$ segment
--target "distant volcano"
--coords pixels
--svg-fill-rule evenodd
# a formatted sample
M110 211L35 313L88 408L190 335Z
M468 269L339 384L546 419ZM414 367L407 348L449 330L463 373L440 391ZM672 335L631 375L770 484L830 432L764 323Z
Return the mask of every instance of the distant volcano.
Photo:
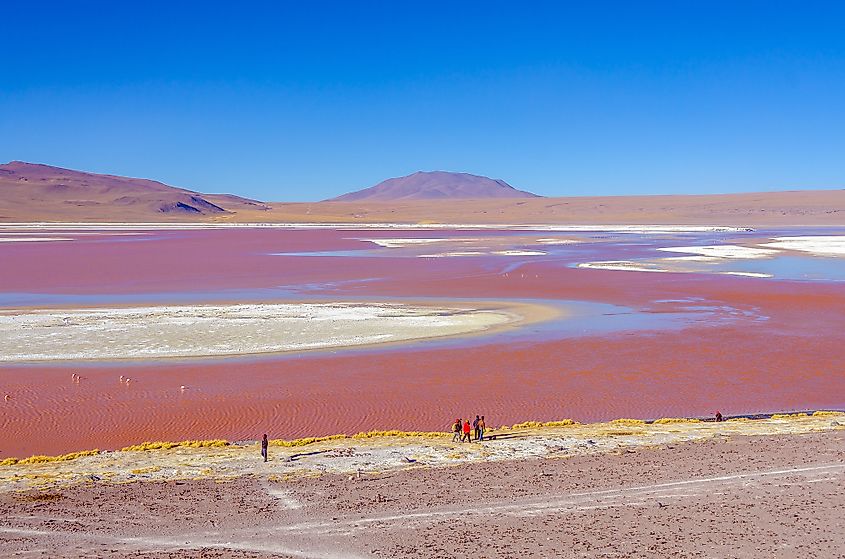
M471 174L440 171L426 172L420 171L407 176L389 179L369 188L353 192L331 199L331 201L374 201L419 200L476 199L501 198L535 198L539 195L516 189L504 181Z

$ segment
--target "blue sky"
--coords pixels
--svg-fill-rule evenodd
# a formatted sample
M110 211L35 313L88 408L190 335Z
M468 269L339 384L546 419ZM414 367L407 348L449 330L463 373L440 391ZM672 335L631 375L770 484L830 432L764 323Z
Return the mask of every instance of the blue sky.
M0 161L23 160L98 172L145 177L205 192L231 192L266 200L318 200L419 170L457 170L501 178L518 187L549 196L724 192L845 187L845 4L838 2L493 2L220 2L21 2L3 4L0 38Z

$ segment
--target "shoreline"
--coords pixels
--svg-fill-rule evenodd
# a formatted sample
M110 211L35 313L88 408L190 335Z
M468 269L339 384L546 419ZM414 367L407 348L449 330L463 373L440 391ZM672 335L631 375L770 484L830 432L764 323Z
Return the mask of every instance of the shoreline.
M434 223L412 222L321 222L272 221L264 222L223 222L219 221L197 222L64 222L60 221L52 222L39 221L31 222L0 222L0 231L6 229L26 231L40 230L79 231L141 231L174 230L235 229L333 229L346 230L353 229L392 230L506 230L524 231L585 232L671 233L688 232L754 232L755 228L735 225L710 225L675 223L607 223L559 224L546 222L530 223ZM838 225L823 224L819 225L790 225L785 228L838 228Z
M87 450L56 456L33 456L28 458L0 460L0 492L50 489L94 482L110 483L212 479L229 480L244 476L267 475L285 478L319 475L328 473L361 475L368 472L376 474L418 468L439 468L479 462L523 460L534 458L558 458L629 451L635 449L734 436L771 436L845 430L845 411L818 410L814 412L730 416L718 423L710 419L688 418L662 418L651 421L623 418L607 422L582 424L569 420L546 422L531 421L487 430L485 442L451 443L451 432L370 431L351 435L343 434L287 440L270 440L270 463L260 462L257 441L198 440L175 442L146 442L111 451Z

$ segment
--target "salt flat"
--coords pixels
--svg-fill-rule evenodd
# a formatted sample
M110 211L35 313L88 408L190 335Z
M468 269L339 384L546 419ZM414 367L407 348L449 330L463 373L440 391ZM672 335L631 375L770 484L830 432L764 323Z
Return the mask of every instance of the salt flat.
M0 310L0 362L144 359L255 354L353 346L473 333L517 321L520 317L515 312L457 305L432 306L378 303L335 302L329 303L282 303L57 309Z

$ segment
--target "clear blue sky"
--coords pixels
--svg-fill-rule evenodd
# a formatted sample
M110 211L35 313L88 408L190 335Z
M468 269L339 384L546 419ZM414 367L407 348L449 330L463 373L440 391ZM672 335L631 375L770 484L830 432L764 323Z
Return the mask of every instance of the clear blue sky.
M267 200L314 200L369 186L385 178L435 168L483 174L544 195L691 193L845 187L845 2L546 2L279 2L20 2L4 2L0 14L0 161L25 160L91 171L152 178L205 192L232 192Z

